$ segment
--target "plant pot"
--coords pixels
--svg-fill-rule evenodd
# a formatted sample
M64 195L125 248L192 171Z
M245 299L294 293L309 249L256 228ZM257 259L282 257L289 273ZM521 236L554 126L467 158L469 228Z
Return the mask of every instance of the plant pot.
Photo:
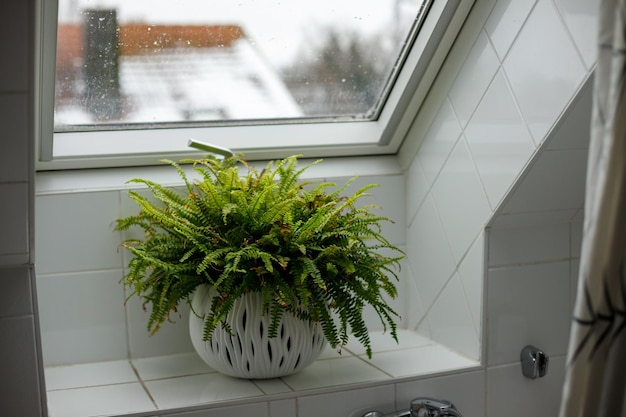
M215 294L213 288L205 285L198 288L192 298L192 310L190 314L190 334L192 343L199 356L212 368L221 373L235 377L250 379L264 379L285 376L303 369L317 359L326 346L326 340L320 325L299 319L290 314L284 313L276 337L267 337L271 319L268 313L263 311L262 298L260 292L251 292L239 298L225 320L231 327L231 334L218 325L210 341L203 341L203 318L209 312L212 298Z

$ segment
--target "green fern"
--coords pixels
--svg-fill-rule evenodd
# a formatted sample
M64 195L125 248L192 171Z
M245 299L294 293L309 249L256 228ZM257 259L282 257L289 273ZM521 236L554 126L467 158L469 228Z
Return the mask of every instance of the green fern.
M300 176L315 163L298 167L298 156L271 162L260 173L238 156L221 160L214 158L180 161L192 164L201 179L191 182L178 162L166 161L176 169L186 187L184 193L144 179L134 179L128 182L149 187L153 200L133 191L128 192L140 208L138 214L117 220L116 231L138 227L145 231L145 239L124 241L123 246L133 254L123 281L133 295L140 297L151 309L147 329L154 334L182 302L187 302L197 287L204 284L213 286L218 294L212 299L209 313L204 319L204 339L209 340L218 326L227 326L225 319L236 299L248 292L260 292L271 321L269 335L276 335L283 314L287 311L302 319L319 322L330 345L338 349L347 342L349 333L361 342L371 357L370 339L363 315L364 306L371 306L393 338L397 340L396 319L399 315L385 301L385 297L396 298L397 271L404 254L381 235L381 224L390 220L374 213L376 205L355 206L376 185L367 185L348 197L343 195L353 179L339 187L332 183L312 183L300 181ZM382 253L395 253L389 257Z

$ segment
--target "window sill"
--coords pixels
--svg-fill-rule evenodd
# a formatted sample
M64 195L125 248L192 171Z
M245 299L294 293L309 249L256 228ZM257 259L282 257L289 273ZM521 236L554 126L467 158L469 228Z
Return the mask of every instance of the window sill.
M246 403L291 399L306 395L345 391L379 385L391 384L410 379L420 379L462 370L467 371L478 368L480 364L411 331L403 330L398 332L400 342L397 346L387 335L372 334L373 357L369 361L360 345L348 345L340 356L329 348L309 367L291 376L267 380L245 380L228 377L212 371L193 353L118 361L45 368L49 414L69 417L110 416L153 416L155 411L160 411L162 415L174 415L179 412L204 410Z
M173 186L182 184L180 178L175 170L168 166L148 166L146 167L132 167L82 170L50 171L38 172L36 178L36 194L41 195L74 192L90 192L131 188L125 184L130 179L138 177L146 178L165 185ZM402 173L396 156L371 156L369 157L339 157L323 159L322 163L312 167L303 174L302 179L327 179L358 176L368 176L397 175ZM256 161L251 164L261 169L266 166L267 162L261 161ZM314 160L301 159L300 163L305 164ZM186 167L187 171L191 171L191 167Z

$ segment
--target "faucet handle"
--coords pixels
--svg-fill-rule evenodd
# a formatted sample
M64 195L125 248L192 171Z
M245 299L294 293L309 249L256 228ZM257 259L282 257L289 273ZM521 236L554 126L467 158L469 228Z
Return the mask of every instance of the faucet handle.
M410 417L433 417L460 416L455 407L450 401L424 397L420 397L411 401L410 410Z
M523 375L530 379L534 379L545 376L547 372L549 361L549 356L537 347L529 345L522 349L520 357Z

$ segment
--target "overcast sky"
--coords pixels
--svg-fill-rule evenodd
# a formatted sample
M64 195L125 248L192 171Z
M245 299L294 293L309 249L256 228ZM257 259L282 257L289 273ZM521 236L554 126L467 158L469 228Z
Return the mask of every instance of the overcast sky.
M182 23L199 24L232 23L241 25L246 33L269 58L278 65L288 62L298 49L301 42L309 42L317 37L316 31L331 25L347 27L366 36L384 30L391 30L397 25L395 12L399 11L404 25L409 26L415 16L422 0L285 0L278 1L258 0L59 0L59 21L71 20L70 11L79 11L86 8L117 8L119 22L141 22L178 24Z

